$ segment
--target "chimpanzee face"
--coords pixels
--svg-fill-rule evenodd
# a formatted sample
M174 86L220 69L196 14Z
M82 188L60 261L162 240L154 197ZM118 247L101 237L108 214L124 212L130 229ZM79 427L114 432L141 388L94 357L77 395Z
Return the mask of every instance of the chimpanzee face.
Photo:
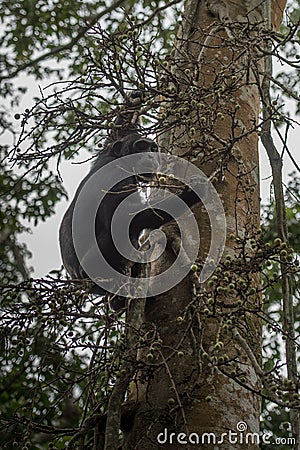
M120 160L119 159L126 156L131 155L137 154L137 158L134 158L134 166L132 166L132 174L138 174L143 176L150 177L155 173L156 173L158 168L156 160L150 155L154 152L158 152L158 147L156 143L152 140L147 138L141 137L138 133L133 133L111 144L109 150L109 154L116 159ZM122 166L121 160L117 162Z
M158 150L157 144L153 140L146 138L142 137L136 133L129 135L124 138L113 143L110 148L110 152L112 152L114 156L118 158L126 155L138 153L155 152Z

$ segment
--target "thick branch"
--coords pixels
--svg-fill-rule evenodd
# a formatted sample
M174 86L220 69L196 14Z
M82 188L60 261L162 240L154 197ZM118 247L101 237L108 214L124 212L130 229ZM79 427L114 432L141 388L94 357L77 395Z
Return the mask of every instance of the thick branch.
M125 356L125 360L121 367L120 373L121 374L114 387L110 396L107 413L107 420L105 434L105 441L104 450L114 450L118 448L119 442L119 431L121 427L121 420L122 406L126 392L136 370L137 363L139 334L144 320L144 314L146 298L135 298L130 301L129 299L127 323L127 339L126 346L127 352ZM140 277L143 278L148 279L148 266L146 265L140 268Z

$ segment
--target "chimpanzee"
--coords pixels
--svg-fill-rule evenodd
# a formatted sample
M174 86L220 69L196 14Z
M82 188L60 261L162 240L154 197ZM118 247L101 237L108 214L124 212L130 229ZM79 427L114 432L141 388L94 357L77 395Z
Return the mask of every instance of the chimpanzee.
M77 279L88 279L87 275L83 269L75 251L72 232L72 221L76 202L84 186L97 171L113 161L117 164L119 158L128 155L145 153L157 151L157 145L153 140L146 138L140 133L138 121L133 122L137 113L136 105L140 103L139 94L134 93L129 100L127 112L120 113L111 130L103 150L98 156L90 171L80 184L71 203L64 216L60 228L59 236L62 259L65 267L72 278ZM139 189L141 178L133 173L128 174L128 178L124 179L116 184L106 193L99 206L95 219L95 236L98 247L109 265L122 274L128 273L128 268L133 268L133 263L120 254L116 248L111 233L111 222L116 209L128 196ZM129 237L134 247L138 249L139 241L142 230L158 228L172 219L168 213L148 207L143 196L134 196L140 213L133 217L129 230ZM178 195L189 207L199 203L199 197L186 187ZM84 251L88 257L90 251L96 242L89 235L84 236ZM100 295L108 294L103 288L94 283L91 292ZM111 300L111 306L115 309L119 309L124 303L124 299ZM142 175L149 179L155 172L155 167L149 167L149 172ZM97 267L97 277L101 277L101 267ZM104 172L104 178L110 177L110 173ZM99 185L101 186L101 179Z

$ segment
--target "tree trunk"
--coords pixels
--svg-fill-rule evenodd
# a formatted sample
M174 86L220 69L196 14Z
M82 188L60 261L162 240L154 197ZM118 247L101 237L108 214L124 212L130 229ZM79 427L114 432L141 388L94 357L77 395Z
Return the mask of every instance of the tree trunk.
M223 203L227 224L226 245L220 265L208 282L198 284L199 269L168 292L147 301L145 319L150 334L154 336L151 347L141 353L141 368L131 399L136 399L137 407L134 422L124 439L124 448L128 450L139 449L151 450L162 447L166 449L199 448L214 448L222 442L222 449L258 449L260 398L261 327L259 318L260 306L260 268L250 264L259 236L259 172L257 127L259 110L259 95L257 67L263 68L262 37L264 11L259 0L218 2L187 0L184 19L169 66L176 92L178 84L184 110L179 124L164 137L164 145L174 154L188 156L212 181ZM205 204L194 209L199 228L201 241L198 269L205 260L211 243L211 227ZM152 266L153 273L161 272L171 265L176 257L170 250ZM272 18L274 27L278 28L286 1L272 2Z

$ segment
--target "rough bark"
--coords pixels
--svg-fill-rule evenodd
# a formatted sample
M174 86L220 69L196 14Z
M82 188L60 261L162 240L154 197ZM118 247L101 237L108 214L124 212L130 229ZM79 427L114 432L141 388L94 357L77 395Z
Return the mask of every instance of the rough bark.
M203 308L212 287L197 284L197 280L193 274L168 292L148 301L146 307L146 322L160 339L150 363L145 351L140 357L145 366L136 382L136 388L130 397L138 402L133 426L125 435L124 449L142 449L150 450L162 447L156 437L166 429L168 437L162 448L169 449L196 448L184 436L180 436L181 443L177 441L180 432L192 436L196 444L195 432L201 438L202 433L215 433L216 439L221 439L222 433L237 433L245 439L247 433L256 433L247 444L243 442L222 444L223 449L259 449L256 439L259 432L260 400L259 392L261 388L259 375L261 327L258 315L260 308L260 297L256 289L260 284L260 273L251 273L248 290L256 293L244 302L240 310L236 306L237 298L225 293L222 301L212 305L216 310L214 315ZM188 0L186 4L183 25L179 33L173 58L178 60L176 71L183 72L185 67L194 70L197 65L198 87L213 88L218 72L232 60L231 81L240 85L228 98L220 93L218 104L211 102L211 109L218 108L223 120L215 120L211 136L203 143L203 152L198 152L194 162L213 180L225 210L227 223L227 237L224 255L228 257L228 261L235 256L236 237L241 240L256 235L259 225L259 184L258 137L255 130L259 112L259 93L251 68L251 64L263 64L259 57L254 54L252 62L237 44L233 23L255 24L263 22L263 12L260 8L261 1L227 1L221 2ZM210 246L210 224L204 207L194 209L200 230L201 242L199 261L204 261ZM184 126L179 126L163 140L175 154L189 155L190 143L184 131ZM276 28L282 17L285 1L273 2L273 23ZM175 257L170 251L151 269L155 272L165 270ZM204 149L207 145L220 150L222 162L218 153L209 158ZM236 360L235 373L228 377L228 365L221 362ZM222 323L222 314L226 315L232 309L232 319L229 325ZM201 142L201 131L192 115L196 138ZM198 448L216 448L216 444L208 443L208 437ZM254 38L260 29L253 25L249 38ZM247 431L238 428L241 421L246 424ZM202 116L209 121L207 108ZM223 149L228 143L228 156ZM242 377L235 376L240 370ZM251 247L246 249L251 256Z

